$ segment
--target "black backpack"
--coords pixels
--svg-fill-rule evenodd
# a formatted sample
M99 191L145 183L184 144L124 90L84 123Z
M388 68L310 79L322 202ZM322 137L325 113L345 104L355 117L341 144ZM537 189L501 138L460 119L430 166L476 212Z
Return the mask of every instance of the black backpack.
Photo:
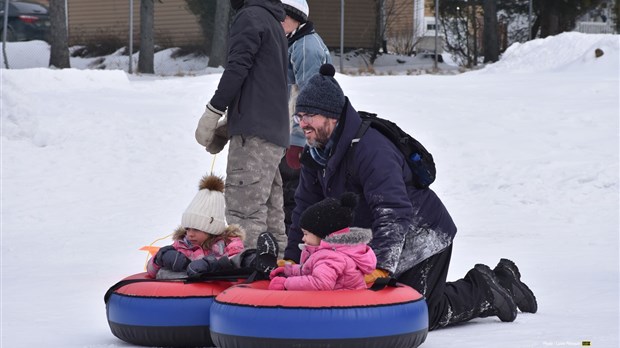
M357 144L369 127L376 129L393 143L404 155L406 161L412 171L413 177L411 184L420 189L428 188L434 181L436 177L436 170L434 161L432 155L426 150L422 144L404 131L394 123L388 120L380 118L375 114L362 111L357 112L362 120L360 127L352 141L346 156L350 159L354 158L355 149ZM354 168L350 164L347 168ZM352 172L347 174L351 176Z

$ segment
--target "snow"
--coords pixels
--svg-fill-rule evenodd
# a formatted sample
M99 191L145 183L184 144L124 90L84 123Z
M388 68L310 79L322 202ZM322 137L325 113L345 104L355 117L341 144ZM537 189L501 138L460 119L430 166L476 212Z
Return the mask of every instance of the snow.
M585 339L597 347L620 347L619 330L619 130L619 91L620 35L591 35L568 33L512 46L499 62L478 71L458 75L336 76L355 107L390 118L417 137L434 155L439 175L432 187L443 200L459 228L453 251L449 280L461 278L476 262L493 266L502 257L513 259L539 300L538 314L520 314L514 323L502 323L496 318L477 319L461 325L431 332L422 347L533 347L580 346ZM58 70L35 68L1 71L1 347L129 347L110 333L102 295L114 282L143 270L146 253L137 249L171 233L180 221L181 214L195 194L199 178L208 171L225 174L226 150L213 158L193 140L194 129L221 76L221 69L208 70L198 61L170 62L182 72L184 64L204 67L189 76L136 76L117 70L83 70L85 61L71 60L78 69ZM13 55L20 46L23 53L42 46L40 42L8 44ZM35 59L29 54L17 59L23 63ZM605 51L600 58L593 57L596 47ZM35 65L44 68L46 59Z

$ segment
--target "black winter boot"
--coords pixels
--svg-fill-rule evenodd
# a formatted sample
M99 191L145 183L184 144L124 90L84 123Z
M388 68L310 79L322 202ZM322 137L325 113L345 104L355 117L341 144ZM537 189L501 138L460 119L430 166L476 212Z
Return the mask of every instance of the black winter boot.
M500 285L506 289L512 296L517 306L522 312L535 313L537 312L537 300L533 293L526 284L520 281L521 276L519 270L514 262L510 260L502 258L494 269L493 271L499 280Z
M255 266L256 270L263 273L268 274L277 267L277 257L279 250L278 244L276 239L271 233L267 232L263 232L257 238Z
M487 265L481 264L476 264L473 271L478 273L485 281L489 289L490 297L487 299L491 306L489 310L482 313L481 317L493 315L498 316L501 321L507 322L511 322L515 320L517 315L517 307L511 295L500 284L498 279L493 272Z

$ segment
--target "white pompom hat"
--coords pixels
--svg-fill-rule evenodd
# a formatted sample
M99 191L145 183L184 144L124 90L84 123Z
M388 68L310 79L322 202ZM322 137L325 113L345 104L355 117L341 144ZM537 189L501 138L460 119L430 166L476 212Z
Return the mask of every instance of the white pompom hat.
M181 225L185 228L192 228L214 235L219 235L223 233L226 227L225 211L224 182L222 178L212 175L207 175L202 178L199 185L199 191L186 209L182 216Z

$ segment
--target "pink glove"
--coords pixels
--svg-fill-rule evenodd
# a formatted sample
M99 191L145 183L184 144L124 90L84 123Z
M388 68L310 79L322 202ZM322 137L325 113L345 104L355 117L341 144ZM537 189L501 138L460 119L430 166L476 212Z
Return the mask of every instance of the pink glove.
M286 279L287 278L281 277L274 277L270 282L268 289L271 290L286 290L284 283L285 283Z
M276 277L281 276L285 274L285 267L279 267L271 271L269 275L270 279L272 279Z

